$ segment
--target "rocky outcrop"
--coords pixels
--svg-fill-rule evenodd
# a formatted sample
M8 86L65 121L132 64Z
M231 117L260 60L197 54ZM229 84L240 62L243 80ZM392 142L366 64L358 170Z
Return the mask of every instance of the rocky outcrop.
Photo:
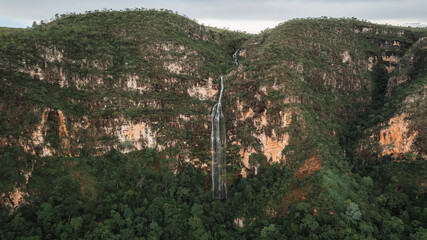
M351 56L349 52L350 51L345 50L347 51L343 51L341 54L342 63L351 63Z
M265 131L267 127L271 124L267 116L267 111L265 111L260 114L256 114L251 107L247 112L240 112L241 116L239 120L244 121L250 119L253 123L254 132L252 136L261 144L261 149L262 153L266 156L269 163L275 163L286 164L286 156L282 152L285 147L289 144L290 137L289 133L277 134L275 130L270 133ZM283 129L291 125L292 119L292 111L289 110L284 112L280 112L278 117L273 120L280 124L280 128ZM256 149L250 146L240 148L240 154L242 157L242 162L244 166L248 169L252 167L249 162L250 155L253 153L256 153ZM243 110L243 105L238 104L238 109ZM242 144L239 140L236 144L242 146Z
M393 115L390 119L368 130L370 133L370 138L362 141L361 150L363 152L377 152L379 156L389 156L395 159L406 159L406 155L414 156L420 156L425 159L427 159L427 155L425 151L425 143L426 132L425 127L426 122L425 117L425 112L427 92L427 85L425 85L409 95L399 104L397 113Z
M294 177L300 179L305 177L309 177L311 176L318 171L323 168L322 163L319 158L317 152L310 158L311 159L306 160L302 166L295 172Z
M28 196L28 193L23 191L19 188L15 188L13 192L9 192L8 194L2 193L0 195L0 205L5 205L10 207L11 209L11 213L12 213L20 206L24 204L26 204L25 197Z
M212 100L216 95L218 91L219 90L214 89L212 83L213 79L209 77L205 83L206 84L194 85L187 89L187 93L188 93L190 97L192 97L196 98L200 100Z
M382 150L380 154L384 156L385 155L390 155L396 157L400 155L407 153L413 153L418 154L412 147L418 132L411 132L409 128L410 120L406 119L409 117L408 114L403 113L403 114L395 116L388 121L388 126L380 131L379 136L379 143Z
M410 72L415 70L415 68L420 68L415 71L423 72L427 71L427 67L425 67L425 63L427 63L427 56L425 48L427 48L427 37L423 37L413 44L410 49L406 52L402 58L398 58L390 56L385 58L385 60L390 60L394 64L393 66L397 67L396 73L389 78L387 86L387 96L391 96L398 86L402 84L411 80L411 76Z
M123 153L126 153L133 150L140 150L146 147L161 150L162 146L157 144L157 133L153 131L149 124L144 122L133 122L128 120L122 119L115 119L110 126L104 126L103 129L106 135L110 135L116 137L122 145L122 149L120 146L115 146L121 149Z

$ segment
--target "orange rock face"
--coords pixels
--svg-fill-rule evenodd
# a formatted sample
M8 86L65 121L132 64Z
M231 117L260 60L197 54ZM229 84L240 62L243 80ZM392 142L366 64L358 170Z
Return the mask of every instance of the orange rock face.
M69 135L69 134L66 127L65 122L66 122L65 119L64 115L62 111L58 109L59 125L59 136L62 137L68 137Z
M302 165L294 175L294 177L301 179L301 178L310 176L314 174L314 173L318 171L322 168L322 164L317 155L317 153L315 153L313 157L312 157L308 160L304 162L303 167Z
M10 193L6 196L4 193L0 195L0 200L2 200L0 203L8 206L11 207L11 211L12 213L20 206L26 203L24 197L29 195L28 194L28 193L21 191L21 189L19 188L15 188L13 192L8 192Z
M390 125L388 128L381 130L380 135L379 142L383 150L382 149L381 156L388 155L396 155L403 154L407 152L413 152L411 148L418 133L419 132L410 132L408 127L409 125L409 120L405 119L409 116L405 113L391 118L388 124Z
M247 112L242 116L240 120L244 121L245 120L248 118L250 118L254 116L255 114L252 108L249 108L248 112Z
M398 63L399 61L399 57L395 55L389 55L391 56L383 55L382 56L383 61L391 63Z
M277 137L274 131L272 137L266 136L265 134L260 136L259 137L264 147L263 150L264 150L264 154L267 158L268 160L272 159L272 162L280 162L285 160L285 156L283 154L282 156L282 151L289 143L289 135L285 133L282 137Z
M263 145L262 150L263 154L267 157L267 160L271 160L271 163L279 162L284 162L286 161L285 157L282 153L283 149L289 144L290 135L286 133L279 135L273 130L271 135L266 134L262 129L268 125L268 121L266 111L256 116L252 108L250 108L246 113L242 113L240 120L245 120L248 118L253 118L259 134L252 135ZM249 162L249 158L251 154L257 152L251 148L241 149L240 154L243 159L242 161L243 165L249 168L250 166ZM282 127L288 127L291 123L292 114L291 110L286 112L280 112L280 119L277 120L280 121ZM237 145L242 145L239 141ZM241 175L245 176L244 171Z

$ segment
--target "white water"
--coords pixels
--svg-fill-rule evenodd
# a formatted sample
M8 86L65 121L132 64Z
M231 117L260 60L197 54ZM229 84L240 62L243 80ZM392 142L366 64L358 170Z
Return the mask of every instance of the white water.
M238 56L237 55L239 51L239 49L237 49L232 56L232 59L235 64L238 65Z
M223 115L221 102L224 88L223 81L223 77L221 77L221 88L218 103L214 105L211 115L212 127L211 137L212 167L212 186L213 194L214 198L219 199L227 199L226 174L226 137L225 120Z

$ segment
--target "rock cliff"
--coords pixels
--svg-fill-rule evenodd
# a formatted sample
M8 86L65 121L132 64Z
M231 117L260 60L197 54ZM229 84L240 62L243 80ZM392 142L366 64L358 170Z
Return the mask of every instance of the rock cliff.
M399 111L384 117L375 130L371 129L370 143L362 143L361 151L374 152L370 146L377 145L381 147L380 155L395 155L408 153L425 156L425 88L426 31L413 29L371 24L353 19L323 19L293 20L256 35L209 28L171 12L150 11L73 14L63 16L51 22L26 29L0 33L1 57L0 67L1 93L0 142L3 147L19 147L34 157L102 155L115 148L125 154L151 147L170 160L170 171L176 171L189 163L202 168L209 166L210 109L217 97L220 76L224 76L227 87L223 98L229 142L229 160L235 172L247 175L265 162L294 169L296 178L310 177L320 171L325 178L318 186L340 191L327 185L328 176L334 174L347 181L345 175L340 169L346 158L345 149L347 129L375 103L386 103L385 97L392 98L398 89L410 89L414 82L422 87L396 100ZM233 63L232 55L238 48L238 66ZM107 14L112 22L105 22Z

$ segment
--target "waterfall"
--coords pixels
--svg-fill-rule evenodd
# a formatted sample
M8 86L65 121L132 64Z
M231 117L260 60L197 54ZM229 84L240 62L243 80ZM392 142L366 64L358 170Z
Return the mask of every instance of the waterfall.
M212 186L213 194L214 198L219 199L227 199L226 176L226 136L225 121L222 109L221 103L224 87L223 81L223 77L221 77L221 88L218 103L215 104L212 110L211 117L212 124L211 141L212 163Z
M237 55L239 51L239 49L237 49L232 56L232 59L235 64L238 65L238 59Z

